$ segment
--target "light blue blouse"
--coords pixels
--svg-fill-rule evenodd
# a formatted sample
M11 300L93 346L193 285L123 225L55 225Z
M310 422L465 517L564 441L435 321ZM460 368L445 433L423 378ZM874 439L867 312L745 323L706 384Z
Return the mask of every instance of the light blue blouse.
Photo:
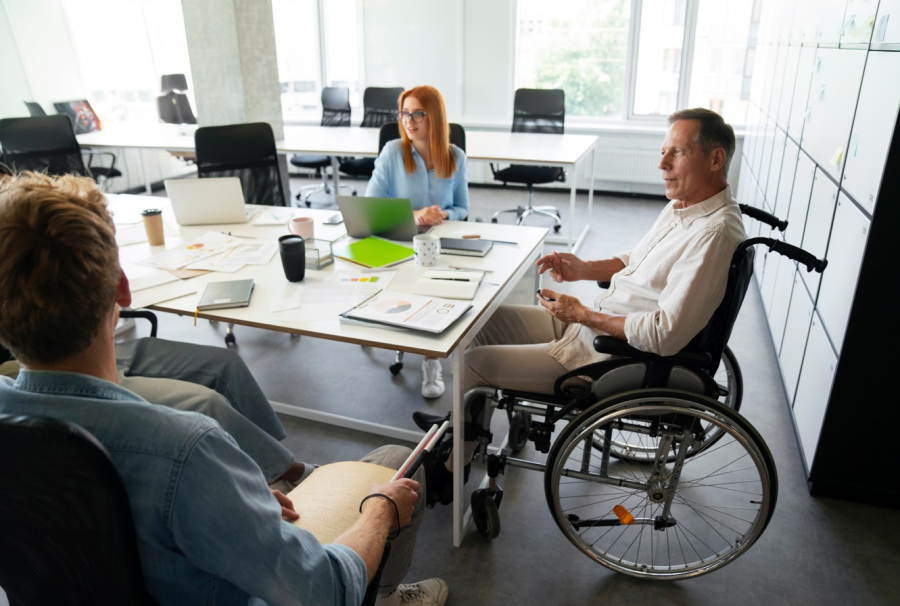
M407 173L403 160L401 140L397 139L387 143L375 161L375 169L366 191L366 197L384 197L407 198L411 200L413 209L417 210L433 205L437 205L448 214L448 220L464 220L468 214L468 197L466 171L466 155L460 148L450 145L456 159L457 171L447 179L436 178L434 171L427 171L423 160L413 146L412 153L416 168L415 172L411 175Z

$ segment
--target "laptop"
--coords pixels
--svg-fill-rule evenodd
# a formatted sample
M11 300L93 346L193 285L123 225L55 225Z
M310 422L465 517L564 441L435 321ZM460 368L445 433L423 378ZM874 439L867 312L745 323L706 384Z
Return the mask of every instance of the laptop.
M223 177L221 178L174 179L165 180L164 183L176 221L180 226L244 223L248 221L240 179L236 177Z
M429 231L430 226L416 226L410 199L345 196L337 196L337 203L342 214L347 234L353 238L365 238L371 236L378 236L390 240L411 241L415 235Z

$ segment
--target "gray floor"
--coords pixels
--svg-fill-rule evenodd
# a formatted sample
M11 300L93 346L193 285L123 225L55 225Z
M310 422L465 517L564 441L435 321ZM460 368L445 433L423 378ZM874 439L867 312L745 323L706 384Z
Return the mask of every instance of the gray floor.
M501 480L506 492L501 508L502 532L496 540L487 543L472 530L461 548L451 547L451 508L442 506L429 511L419 536L417 554L408 579L440 575L450 583L450 604L799 604L900 604L900 512L809 496L780 376L757 290L752 286L730 343L742 367L746 390L742 412L764 436L777 462L780 485L776 512L765 534L745 555L720 571L693 580L671 583L641 581L611 572L578 553L557 529L544 502L542 477L534 472L511 468ZM237 327L237 348L271 400L295 403L413 429L410 415L415 409L445 413L451 406L450 394L428 403L419 395L421 357L409 356L402 374L393 377L388 371L393 352ZM651 224L663 205L661 201L603 196L596 198L590 239L580 255L597 259L631 247ZM289 435L284 443L302 460L322 463L357 458L385 440L348 430L282 417ZM226 326L202 321L195 329L189 319L161 315L160 337L221 345ZM472 188L470 220L524 202L524 190ZM568 193L538 192L536 204L557 204L568 222ZM509 301L531 303L533 279L528 275ZM563 290L589 301L597 290L593 284L569 284ZM586 196L579 196L576 225L587 221ZM294 178L291 189L313 181ZM352 182L363 194L365 182Z

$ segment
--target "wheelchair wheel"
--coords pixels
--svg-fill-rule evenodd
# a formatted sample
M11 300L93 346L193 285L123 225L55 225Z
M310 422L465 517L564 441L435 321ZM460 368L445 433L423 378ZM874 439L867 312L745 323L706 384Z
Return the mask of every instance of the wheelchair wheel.
M526 412L513 411L510 416L509 429L509 438L508 445L513 454L521 451L527 444L532 421L530 413Z
M755 429L742 416L709 397L680 391L647 389L629 392L606 399L582 412L562 431L550 450L545 475L545 494L553 517L564 534L581 552L610 569L633 576L673 580L693 577L719 569L745 552L762 534L773 512L777 496L777 473L769 450ZM650 463L614 458L595 448L597 434L609 436L614 432L629 433L628 442L643 445L649 437L656 446L656 455ZM693 440L701 439L710 426L722 431L715 446L688 459Z
M488 540L492 540L498 536L500 532L500 519L498 510L498 506L493 496L485 489L479 489L472 493L471 501L473 520L480 535Z
M737 361L729 347L726 346L723 352L720 365L715 375L714 379L724 393L718 398L721 403L738 412L742 403L743 387L742 373Z

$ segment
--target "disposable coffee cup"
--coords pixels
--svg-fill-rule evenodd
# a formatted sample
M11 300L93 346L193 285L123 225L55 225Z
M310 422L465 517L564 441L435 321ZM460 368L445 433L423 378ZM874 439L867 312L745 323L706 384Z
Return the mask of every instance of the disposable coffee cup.
M148 239L149 245L156 246L164 244L164 234L162 216L162 211L159 209L145 209L141 214L146 234Z
M415 261L417 265L425 267L433 267L437 265L438 257L440 250L440 239L436 236L432 234L420 234L413 237L413 245L415 256Z
M278 238L280 255L285 275L287 280L293 282L298 282L303 280L305 276L305 243L302 237L294 234L290 234Z

